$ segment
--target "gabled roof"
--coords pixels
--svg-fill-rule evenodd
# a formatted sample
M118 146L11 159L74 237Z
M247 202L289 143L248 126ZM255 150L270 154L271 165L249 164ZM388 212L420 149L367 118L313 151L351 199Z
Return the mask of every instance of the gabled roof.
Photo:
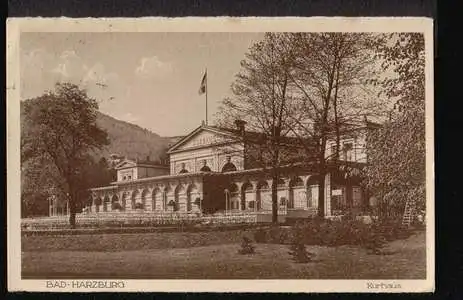
M128 168L140 166L154 167L163 168L167 168L168 166L160 164L159 163L159 162L147 160L140 160L124 159L124 160L118 163L115 167L116 170L126 168Z
M220 128L215 126L201 125L195 129L190 133L182 138L170 147L167 153L171 153L177 150L183 145L190 140L200 132L205 131L211 132L219 135L228 137L232 139L237 139L240 137L237 133L230 130L225 130L224 128Z
M191 138L197 134L202 131L207 131L215 133L221 135L229 137L238 141L243 140L242 136L238 130L224 127L205 125L203 124L181 139L170 148L166 153L171 153L177 151L183 145L188 142ZM250 131L245 131L245 141L250 142L254 144L259 144L265 142L266 134L260 132ZM301 142L301 138L289 136L280 137L280 143L295 146ZM304 139L305 143L310 143L312 139Z

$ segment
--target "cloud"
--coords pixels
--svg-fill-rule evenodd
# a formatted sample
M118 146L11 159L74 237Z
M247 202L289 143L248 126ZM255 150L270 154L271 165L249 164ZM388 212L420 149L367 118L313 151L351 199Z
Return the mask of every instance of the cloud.
M168 62L164 62L160 60L156 55L151 57L143 57L140 61L140 63L135 70L136 75L143 77L158 77L160 78L164 76L169 75L172 71L172 65Z
M129 112L126 113L122 115L116 116L116 118L130 123L135 123L140 120L140 118L136 116Z
M61 76L67 78L71 76L67 70L67 65L65 63L61 63L56 66L56 67L51 70L52 73L55 73Z
M21 91L22 97L27 98L38 96L48 89L53 89L54 84L60 81L64 81L78 84L87 89L92 95L103 99L111 97L123 90L124 86L120 81L118 74L108 71L103 64L98 62L93 64L85 61L73 50L66 50L60 53L51 53L41 48L21 52Z
M84 61L76 54L74 50L65 50L60 54L54 67L52 67L50 71L62 79L68 80L71 79L79 79L80 75L82 77Z
M44 93L44 91L53 87L54 83L50 72L50 68L55 62L53 55L52 55L42 48L38 48L27 51L22 50L20 54L20 90L21 98L25 99L34 97Z
M89 68L85 64L83 67L84 75L83 73L82 82L85 84L89 84L96 83L106 85L110 84L110 83L115 81L118 79L118 75L116 73L110 72L106 72L105 67L100 63L98 63Z
M61 53L56 64L51 70L51 72L58 76L62 80L70 81L81 84L87 88L96 84L100 86L105 85L105 86L111 84L116 85L115 81L118 79L118 74L111 72L107 72L104 65L100 63L96 63L90 67L84 62L82 58L77 55L74 50L66 50Z

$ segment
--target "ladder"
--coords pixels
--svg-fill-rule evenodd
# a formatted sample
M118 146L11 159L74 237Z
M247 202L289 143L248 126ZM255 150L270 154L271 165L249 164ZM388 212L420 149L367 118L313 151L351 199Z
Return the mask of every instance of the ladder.
M413 220L414 212L414 204L413 200L409 199L406 201L404 213L402 221L402 225L407 226L407 227L410 226Z

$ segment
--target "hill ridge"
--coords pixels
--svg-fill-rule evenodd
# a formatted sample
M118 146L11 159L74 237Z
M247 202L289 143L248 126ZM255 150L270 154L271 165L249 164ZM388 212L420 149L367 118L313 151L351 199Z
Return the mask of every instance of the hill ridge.
M116 154L131 159L147 159L149 155L149 160L161 160L166 158L166 152L171 145L178 140L182 136L168 137L164 137L138 125L126 121L120 120L112 116L99 112L97 114L97 124L103 129L107 131L110 142L111 143L95 153L107 158L112 154Z

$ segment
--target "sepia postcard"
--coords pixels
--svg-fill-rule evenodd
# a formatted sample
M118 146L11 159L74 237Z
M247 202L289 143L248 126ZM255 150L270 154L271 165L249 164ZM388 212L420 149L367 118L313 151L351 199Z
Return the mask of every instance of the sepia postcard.
M434 292L435 282L434 158L433 105L433 21L427 18L261 17L180 18L116 18L112 19L14 18L7 20L7 172L8 290L13 291L67 292L268 292L305 293L352 292L375 293Z

